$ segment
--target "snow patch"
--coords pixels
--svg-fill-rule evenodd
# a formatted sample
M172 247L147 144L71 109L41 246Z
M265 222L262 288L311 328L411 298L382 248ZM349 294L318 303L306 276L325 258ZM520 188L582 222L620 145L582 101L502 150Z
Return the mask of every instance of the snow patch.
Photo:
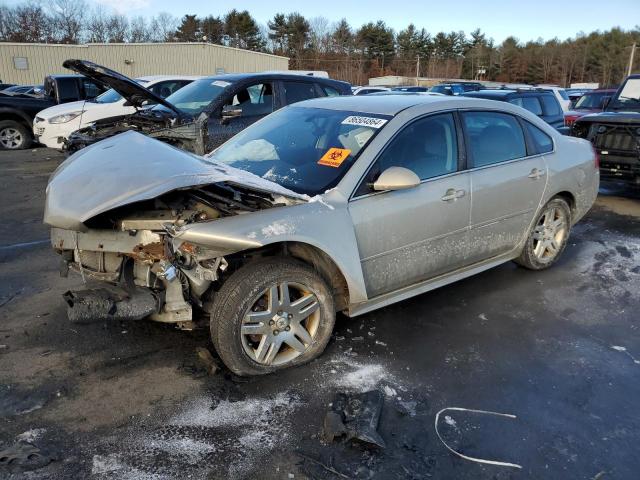
M32 443L42 436L47 430L43 428L34 428L36 429L31 429L24 432L16 436L16 440L25 442Z
M292 234L296 231L292 224L284 222L277 221L261 229L262 233L265 237L269 237L285 235Z

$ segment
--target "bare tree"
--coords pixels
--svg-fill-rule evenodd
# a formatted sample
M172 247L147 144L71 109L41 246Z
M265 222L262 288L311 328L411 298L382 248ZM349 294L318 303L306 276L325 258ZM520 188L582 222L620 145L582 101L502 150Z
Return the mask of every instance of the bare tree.
M109 39L108 15L101 6L98 6L93 9L86 22L87 36L87 41L95 43L107 43Z
M54 33L56 40L62 43L79 43L80 37L85 19L85 13L87 9L86 3L82 0L53 0L51 5Z
M127 19L123 15L115 14L108 18L107 23L108 38L110 43L122 43L126 42L129 26Z
M179 25L179 21L177 18L166 12L162 12L151 19L149 30L151 41L158 42L169 42L174 41L175 33Z
M151 35L145 18L141 16L138 16L131 19L129 26L129 30L128 41L132 43L140 43L147 42L151 41Z

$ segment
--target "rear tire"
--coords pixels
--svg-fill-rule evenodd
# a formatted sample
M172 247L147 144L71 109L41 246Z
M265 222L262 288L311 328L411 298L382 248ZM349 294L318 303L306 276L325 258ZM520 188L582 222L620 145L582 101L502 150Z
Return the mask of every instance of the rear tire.
M559 197L553 197L540 211L527 238L522 252L515 262L524 267L533 270L542 270L550 267L558 260L565 248L571 231L571 209L565 200Z
M17 150L29 148L31 145L33 140L31 132L22 124L13 120L7 120L3 121L0 121L0 150Z
M246 265L231 275L215 295L211 311L211 339L218 354L227 367L235 374L245 376L268 374L289 367L301 365L318 357L324 350L330 338L335 321L335 308L331 290L327 283L310 265L289 258L273 257Z

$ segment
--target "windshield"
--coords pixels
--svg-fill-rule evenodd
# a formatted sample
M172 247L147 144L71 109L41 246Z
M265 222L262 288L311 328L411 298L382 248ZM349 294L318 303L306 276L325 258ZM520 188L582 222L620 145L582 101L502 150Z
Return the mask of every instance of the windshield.
M588 93L579 98L575 105L574 109L578 110L583 109L603 109L604 101L611 95L605 92L599 92L597 93Z
M210 154L211 159L252 173L301 194L316 195L334 187L354 162L362 150L385 124L389 117L361 113L290 106L278 111L240 133Z
M627 108L632 108L637 109L640 105L640 78L633 78L626 81L619 94L612 99L610 107L614 109Z
M227 86L231 85L230 81L216 80L209 78L195 81L177 91L166 98L166 101L178 108L179 110L193 115L197 115L203 111L212 101L220 95ZM157 110L170 111L162 105L158 105L152 108Z
M122 96L118 92L113 89L110 89L102 94L94 98L92 101L96 103L105 104L113 103L118 101L122 99ZM149 82L144 80L136 79L135 81L145 87Z
M96 97L93 101L97 103L104 104L113 103L122 99L121 95L113 89L110 89L102 94Z

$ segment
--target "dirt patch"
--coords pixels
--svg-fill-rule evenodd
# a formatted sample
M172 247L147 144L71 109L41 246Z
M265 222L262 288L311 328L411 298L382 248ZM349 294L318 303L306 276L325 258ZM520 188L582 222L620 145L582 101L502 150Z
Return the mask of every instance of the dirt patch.
M105 426L117 426L129 421L131 417L149 414L161 406L167 406L195 393L201 385L198 381L178 373L176 369L168 367L152 368L146 367L107 379L103 379L96 375L88 376L70 396L57 402L46 411L45 419L65 424L66 428L71 430L86 431Z

